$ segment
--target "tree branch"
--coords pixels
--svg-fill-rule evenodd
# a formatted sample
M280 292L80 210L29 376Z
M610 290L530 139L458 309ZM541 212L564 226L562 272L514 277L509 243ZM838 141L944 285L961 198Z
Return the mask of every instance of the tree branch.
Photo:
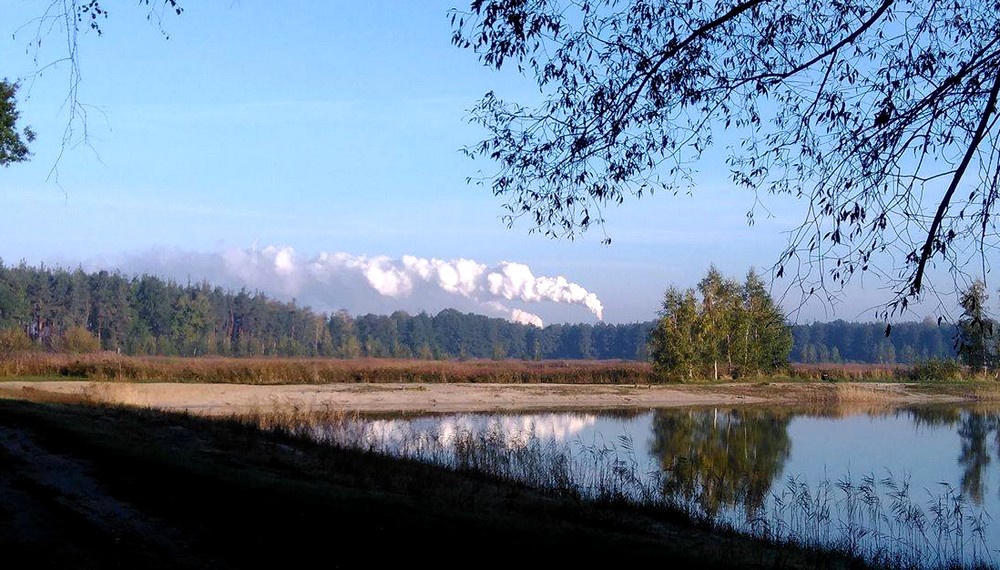
M833 46L825 50L811 59L798 65L791 69L780 73L772 73L764 74L754 77L748 77L742 83L750 81L768 78L785 79L794 75L810 67L825 58L837 52L845 46L851 43L878 21L893 3L896 0L884 0L880 7L875 11L871 17L849 35Z
M712 30L734 19L743 13L761 4L768 2L770 0L750 0L734 7L724 14L711 21L704 24L689 34L684 40L673 46L669 46L660 56L655 64L649 68L648 72L643 74L641 82L633 91L627 102L613 123L617 123L634 108L635 104L643 90L650 80L658 71L663 64L697 39L703 36Z
M995 112L997 99L1000 92L1000 70L996 70L994 79L987 103L985 107L976 130L961 162L956 170L948 189L940 202L925 241L921 249L917 267L909 293L914 296L920 294L925 267L933 252L933 245L943 219L951 200L973 157L979 145L985 136L991 115Z

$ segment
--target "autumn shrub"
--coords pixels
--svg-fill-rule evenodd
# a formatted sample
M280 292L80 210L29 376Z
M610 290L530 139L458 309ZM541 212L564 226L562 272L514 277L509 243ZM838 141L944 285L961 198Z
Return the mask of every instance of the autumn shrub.
M916 363L906 371L905 378L910 381L918 382L939 381L949 381L960 380L962 376L962 369L960 364L956 361L952 359L931 359L922 361Z
M32 344L25 331L19 328L0 329L0 356L8 356L16 353L28 351L32 348Z
M82 326L70 326L63 334L61 338L60 347L61 351L71 354L88 354L100 351L100 341L92 333Z

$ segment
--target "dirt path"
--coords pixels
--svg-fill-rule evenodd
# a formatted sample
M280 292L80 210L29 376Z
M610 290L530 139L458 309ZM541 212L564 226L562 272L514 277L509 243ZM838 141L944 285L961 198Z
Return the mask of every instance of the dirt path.
M417 383L381 384L263 385L177 383L111 383L63 381L45 382L11 381L0 384L0 396L21 397L47 393L61 395L82 395L95 401L112 402L212 415L279 406L357 411L422 411L455 412L557 409L619 408L754 404L901 404L973 401L980 397L974 394L931 392L923 385L884 383L779 383L649 386L644 385L497 384L433 384Z

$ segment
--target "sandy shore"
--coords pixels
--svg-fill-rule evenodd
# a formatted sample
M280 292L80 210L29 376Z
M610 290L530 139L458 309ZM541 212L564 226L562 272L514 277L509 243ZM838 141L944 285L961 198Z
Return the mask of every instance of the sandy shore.
M919 403L972 401L971 396L928 393L917 385L885 383L790 384L784 383L649 386L640 385L500 384L420 384L416 383L288 385L201 384L195 383L106 383L83 381L56 381L50 382L10 381L0 384L0 394L10 397L30 397L45 393L82 395L95 400L214 415L246 410L283 406L365 412L382 411L474 412L479 411L678 407L712 405L838 403L858 402L901 405Z

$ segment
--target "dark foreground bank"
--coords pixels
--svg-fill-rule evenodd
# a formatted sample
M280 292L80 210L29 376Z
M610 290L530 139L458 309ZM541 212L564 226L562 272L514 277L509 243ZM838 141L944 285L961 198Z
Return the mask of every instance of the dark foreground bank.
M492 567L550 567L555 564L682 564L686 567L781 568L843 568L860 566L841 556L780 547L697 529L679 516L641 514L622 507L588 505L567 497L553 497L476 476L369 454L333 449L225 421L145 410L88 406L83 404L0 400L0 552L4 569L206 568L297 567L353 568L422 563Z

